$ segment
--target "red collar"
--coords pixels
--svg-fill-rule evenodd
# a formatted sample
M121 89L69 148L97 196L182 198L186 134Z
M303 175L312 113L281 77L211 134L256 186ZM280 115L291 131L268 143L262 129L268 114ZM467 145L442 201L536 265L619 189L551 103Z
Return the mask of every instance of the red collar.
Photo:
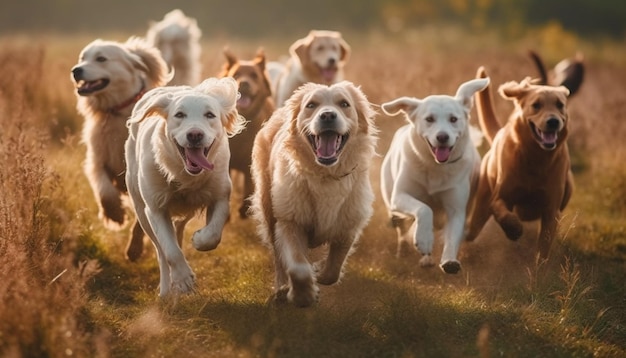
M136 103L146 92L145 85L145 84L142 80L142 86L138 93L134 95L134 96L123 102L117 105L110 108L109 108L108 112L111 114L119 114L121 110L122 110L126 107Z

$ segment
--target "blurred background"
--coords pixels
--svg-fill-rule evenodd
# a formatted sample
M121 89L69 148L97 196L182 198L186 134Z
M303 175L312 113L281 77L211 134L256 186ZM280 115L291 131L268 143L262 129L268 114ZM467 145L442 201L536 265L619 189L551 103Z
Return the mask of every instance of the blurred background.
M144 33L149 20L160 20L164 14L174 8L180 8L188 15L196 18L203 33L253 38L287 35L294 37L314 28L322 28L343 31L380 31L392 33L426 25L452 23L468 31L496 30L507 38L522 37L529 28L548 27L588 38L609 38L623 41L626 27L626 1L620 0L377 0L209 0L202 1L186 0L171 1L159 0L25 0L15 1L3 0L0 4L0 34L55 32L92 34L116 32Z

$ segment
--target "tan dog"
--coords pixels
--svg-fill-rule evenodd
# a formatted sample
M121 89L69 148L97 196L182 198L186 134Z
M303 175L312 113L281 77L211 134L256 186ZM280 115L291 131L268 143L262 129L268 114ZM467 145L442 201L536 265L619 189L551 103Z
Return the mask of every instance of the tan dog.
M341 33L334 31L312 30L307 37L298 40L290 46L290 57L283 71L276 80L274 93L277 107L281 107L297 88L308 82L329 85L342 81L344 77L343 69L350 56L351 49L342 37Z
M541 219L541 228L538 243L540 256L544 259L548 257L552 241L556 233L560 213L566 206L572 193L573 185L568 148L566 141L569 121L566 106L569 91L564 87L541 86L532 84L530 78L526 78L521 83L509 82L500 86L499 93L506 99L514 101L515 109L506 125L501 128L495 116L489 88L477 94L477 106L480 125L491 147L482 160L481 171L474 210L467 239L472 240L476 237L488 219L492 214L509 239L516 240L522 235L523 230L522 221ZM485 69L479 68L477 77L486 77Z
M231 184L228 169L230 159L227 136L237 134L246 122L236 111L237 83L231 78L218 79L212 78L193 88L186 86L174 86L158 88L147 93L136 105L129 123L130 134L126 144L126 179L129 191L139 222L151 239L157 251L160 271L160 296L189 292L194 288L194 275L181 250L182 240L186 223L201 210L206 210L206 226L195 232L191 240L195 249L202 251L212 250L220 244L222 231L229 214L229 203Z
M179 9L175 9L166 14L162 21L151 23L146 35L148 42L159 49L164 59L174 70L174 76L167 85L188 85L195 86L200 82L201 76L201 51L200 40L202 33L197 24L196 19L188 17Z
M369 167L375 154L376 132L373 121L375 113L363 93L350 82L344 81L331 86L309 83L298 89L282 108L278 109L258 133L253 148L252 169L255 191L253 198L253 213L259 224L259 233L273 251L275 270L275 298L279 301L286 299L298 306L309 306L317 300L319 290L317 284L331 285L340 279L343 265L373 212L372 205L374 198L369 178ZM325 244L329 245L327 257L313 265L309 261L308 250Z
M232 138L229 142L231 154L230 169L242 173L244 177L243 194L243 202L239 209L240 218L247 217L250 204L250 197L253 191L253 185L250 170L252 149L255 137L264 122L270 117L274 110L274 103L272 98L268 74L265 68L266 59L263 51L259 49L254 59L249 61L238 60L230 51L224 50L227 61L218 77L232 76L237 82L239 87L240 97L237 101L237 111L245 117L248 123L242 133Z
M158 50L139 38L131 38L125 43L97 40L89 44L81 51L78 63L72 69L72 78L76 86L77 98L77 108L85 120L82 135L82 139L87 148L84 170L94 193L99 209L99 216L109 228L118 228L125 222L125 210L122 204L122 195L126 193L124 153L124 144L128 136L126 124L134 105L147 90L164 85L170 78L167 67ZM135 223L132 236L127 249L127 255L130 260L135 260L141 255L143 248L143 232L139 224Z

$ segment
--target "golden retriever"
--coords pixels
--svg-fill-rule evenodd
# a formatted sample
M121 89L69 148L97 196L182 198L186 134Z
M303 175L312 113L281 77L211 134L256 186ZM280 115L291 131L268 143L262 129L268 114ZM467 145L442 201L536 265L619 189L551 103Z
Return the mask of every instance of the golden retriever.
M374 111L361 90L349 82L343 81L330 86L308 83L298 89L282 108L278 109L258 133L254 143L252 158L252 170L255 189L253 196L253 214L259 225L259 234L273 251L275 270L275 299L279 302L286 300L300 307L311 306L318 298L318 284L330 285L338 281L347 258L373 212L372 205L374 198L369 178L369 168L375 153L377 131L373 123ZM328 252L325 258L313 265L309 260L308 249L328 244Z
M194 289L194 275L181 249L185 225L198 211L206 210L206 226L195 232L192 238L193 247L201 251L216 249L220 241L223 228L229 214L229 203L231 184L228 169L230 156L227 136L237 134L246 122L236 111L237 83L231 78L216 79L211 77L195 87L175 86L158 88L148 92L135 106L129 124L130 135L126 143L126 178L130 196L139 222L150 238L157 251L160 271L160 297L188 292Z
M253 191L253 185L250 170L252 148L255 136L263 124L271 115L275 109L272 97L268 74L265 67L266 61L264 53L260 48L253 60L239 60L232 52L225 50L226 61L221 72L218 77L232 76L237 82L239 87L240 97L237 101L237 111L245 117L248 122L244 131L229 141L231 156L230 169L242 173L244 177L243 190L243 201L239 209L240 218L246 218L250 207L250 197Z
M125 210L121 199L126 192L124 154L124 143L129 134L126 124L134 105L146 91L166 84L170 77L167 67L158 50L140 38L131 38L124 43L112 41L96 40L87 45L80 53L78 62L71 71L77 94L77 108L84 118L82 138L87 148L84 170L95 196L99 209L99 216L109 228L118 228L125 222ZM143 232L139 224L135 222L133 233L126 252L129 260L135 260L141 255L143 248Z
M421 99L404 97L382 104L383 111L390 115L402 112L406 114L409 123L397 130L381 166L381 186L382 196L392 218L392 223L398 233L398 255L405 253L411 240L423 255L420 266L433 266L431 257L434 239L434 220L438 213L445 213L448 219L443 231L444 246L439 266L447 273L457 273L461 268L457 256L464 232L468 202L477 182L481 158L471 136L469 119L474 93L486 87L489 79L475 79L464 83L459 87L455 96L434 95Z
M329 85L340 82L344 79L344 67L349 58L351 51L350 47L338 31L312 30L306 37L298 40L291 45L289 50L290 56L283 71L279 74L275 84L274 93L276 106L281 107L297 88L308 82Z
M499 91L502 97L514 102L515 108L506 125L501 128L494 113L489 85L484 91L477 94L477 106L480 125L491 147L482 159L481 170L474 208L467 239L472 240L477 236L491 214L509 239L516 240L521 237L523 230L522 221L541 219L541 227L538 242L538 250L541 258L547 259L556 230L561 211L566 207L573 190L573 184L568 147L566 142L568 127L567 99L569 92L565 87L534 85L529 77L519 83L514 81L508 82L500 86ZM486 77L485 69L481 67L478 71L477 77Z
M158 22L151 22L146 37L148 42L159 49L164 59L174 70L174 76L167 85L188 85L195 86L200 82L201 76L201 49L200 40L202 33L195 18L187 17L180 9L175 9L166 14L162 20Z

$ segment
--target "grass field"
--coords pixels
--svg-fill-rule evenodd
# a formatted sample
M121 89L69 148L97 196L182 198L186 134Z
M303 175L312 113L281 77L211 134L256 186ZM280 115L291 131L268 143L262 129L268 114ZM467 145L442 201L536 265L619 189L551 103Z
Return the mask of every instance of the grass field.
M421 97L437 93L453 94L459 84L473 77L478 66L485 65L495 85L537 74L525 52L532 45L552 64L582 47L587 59L586 79L580 92L570 101L570 141L576 184L574 196L564 214L549 262L538 264L534 257L535 223L528 223L523 237L515 244L490 222L476 242L464 244L461 251L462 272L448 276L436 268L420 269L417 254L399 260L394 256L396 240L378 192L378 168L395 129L405 123L401 117L377 116L380 131L379 152L370 175L377 195L374 214L347 266L341 284L321 288L320 303L306 310L267 302L272 291L273 269L269 251L259 242L253 221L239 219L233 204L233 217L226 227L221 244L214 252L195 252L186 238L183 249L197 277L197 293L165 301L157 298L158 266L151 245L138 263L127 263L122 254L129 230L107 231L98 220L95 202L82 170L85 149L78 139L83 120L78 116L69 72L81 48L93 39L85 36L0 37L0 187L0 349L0 356L15 357L235 357L624 357L626 352L626 179L623 114L626 110L626 56L623 44L591 43L569 37L565 43L556 42L552 33L539 33L514 42L503 42L495 36L473 37L454 30L426 30L394 36L357 35L345 36L354 49L345 77L361 86L372 103L378 104L403 95ZM283 55L291 42L272 39L262 43L205 36L203 47L204 76L216 75L224 61L221 49L227 44L241 57L251 56L261 44L270 59ZM512 105L497 98L497 111L504 119ZM202 224L198 221L188 225L190 233ZM124 40L125 36L112 35L111 39ZM232 200L240 200L237 188Z

